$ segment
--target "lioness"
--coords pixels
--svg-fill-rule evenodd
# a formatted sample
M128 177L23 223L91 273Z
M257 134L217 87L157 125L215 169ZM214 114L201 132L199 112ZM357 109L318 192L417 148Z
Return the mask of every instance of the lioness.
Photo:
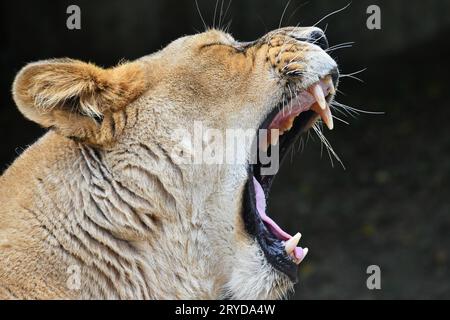
M72 59L49 60L29 64L18 74L13 85L14 100L25 117L50 130L26 151L0 177L0 297L15 299L269 299L286 297L297 280L297 269L308 250L297 246L301 234L292 236L281 229L265 212L266 202L274 174L262 174L262 161L250 162L252 144L244 149L248 161L241 163L206 164L181 162L175 156L179 148L183 154L197 152L191 144L181 144L173 132L181 127L193 134L195 121L224 132L228 129L271 129L270 135L257 141L256 151L270 155L278 148L281 159L303 131L307 130L320 118L332 130L333 122L330 106L339 77L337 63L325 52L329 45L323 31L317 28L288 27L273 31L253 42L239 43L231 35L215 29L176 40L157 53L107 69ZM204 138L199 145L207 147L212 141Z

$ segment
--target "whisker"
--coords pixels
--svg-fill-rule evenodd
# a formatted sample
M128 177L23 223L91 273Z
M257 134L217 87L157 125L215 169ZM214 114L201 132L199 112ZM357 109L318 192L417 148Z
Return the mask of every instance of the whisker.
M333 118L347 125L350 125L349 122L346 121L334 115L332 115Z
M336 153L328 140L324 135L317 124L314 124L312 128L316 134L325 146L329 155L332 166L333 167L334 167L334 163L332 159L331 155L340 163L344 170L345 170L345 167L342 161L338 155Z
M231 28L231 25L233 21L233 19L230 19L230 20L225 27L223 31L226 33L228 33L230 28Z
M385 112L369 111L364 110L353 107L351 107L347 105L340 103L336 101L335 101L331 104L351 110L355 112L358 112L366 114L377 115L385 115Z
M297 8L293 10L293 11L287 20L287 23L289 23L289 22L292 18L297 12L298 10L309 3L309 1L308 1L306 2L305 2L296 7Z
M322 39L326 37L325 33L326 33L328 26L328 25L327 23L323 31L323 35L322 35L318 38L314 40L311 44L315 44ZM312 39L308 37L308 40L310 40Z
M332 46L327 49L326 51L331 50L338 47L344 46L351 45L355 44L355 42L345 42L335 45Z
M232 2L232 0L229 0L227 7L223 16L223 18L226 18L227 14ZM231 17L229 24L231 27L231 23L233 19Z
M349 74L341 74L340 77L345 78L347 77L348 78L354 79L363 83L365 82L361 79L355 76L356 75L361 73L367 70L367 68L363 68L363 69L357 71Z
M356 80L362 83L365 83L364 80L361 79L355 76L351 75L340 75L339 78L348 78Z
M344 96L347 96L347 94L341 90L340 89L336 89L336 92Z
M213 24L213 28L217 27L216 26L216 16L218 4L219 0L216 0L215 8L214 11ZM220 28L220 23L219 26ZM219 18L220 20L220 17Z
M363 69L356 71L352 73L348 74L349 75L353 76L361 73L366 71L367 69L368 68L363 68Z
M320 158L323 158L323 150L326 146L321 136L321 131L320 127L313 127L314 131L316 131L316 133L319 137L321 142L320 147ZM334 169L334 163L332 159L328 148L325 149L327 149L327 153L329 157L332 166Z
M291 163L295 162L294 161L295 153L295 149L293 148L291 148Z
M305 144L303 136L302 137L301 136L299 140L298 138L299 144L297 148L297 152L303 153L305 146Z
M284 16L291 2L291 0L289 0L286 5L284 9L281 17L280 20L279 24L278 29L280 29L284 18Z
M204 19L200 9L199 7L198 0L195 0L196 7L200 17L204 26L205 30L209 29L208 28L206 23Z
M260 16L262 15L256 14L258 19L262 24L265 30L265 33L268 33L268 29L266 24L264 22L263 18Z
M313 25L313 27L317 26L320 23L326 19L338 13L343 11L348 8L351 4L351 2L349 3L344 7L333 12L325 16Z
M349 48L351 48L354 46L350 45L344 45L346 46L342 45L344 46L340 46L330 49L332 48L330 48L324 51L328 53L334 52L338 50Z
M342 109L334 105L331 105L332 110L336 111L342 115L346 117L350 116L355 119L356 119L356 116L360 114L358 113L353 113L353 112L348 110L344 108L342 108Z

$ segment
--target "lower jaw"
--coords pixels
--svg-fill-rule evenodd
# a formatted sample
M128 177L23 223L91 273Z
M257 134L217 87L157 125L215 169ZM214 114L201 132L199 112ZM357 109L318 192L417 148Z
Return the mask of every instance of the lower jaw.
M248 169L248 180L244 192L243 215L244 222L247 233L256 239L267 260L274 268L288 277L294 283L298 283L298 266L285 251L285 245L283 240L275 236L267 227L263 221L258 211L256 204L256 194L253 179L256 178L262 187L267 199L268 199L274 176L261 176L260 171L261 167L250 165ZM312 111L308 111L296 120L292 129L286 133L280 141L280 162L282 162L299 137L311 126L317 118L317 114Z
M295 283L298 282L298 276L297 271L298 267L285 252L284 243L268 231L257 210L255 200L255 188L253 184L253 173L251 169L249 173L249 178L246 185L244 193L244 200L243 215L245 227L248 234L256 239L268 262L277 270L288 276L291 281Z

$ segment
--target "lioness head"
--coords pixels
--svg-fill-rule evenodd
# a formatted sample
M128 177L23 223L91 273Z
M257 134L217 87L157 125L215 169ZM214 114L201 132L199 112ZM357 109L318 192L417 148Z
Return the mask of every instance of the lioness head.
M13 94L20 111L28 118L66 138L71 149L76 146L89 165L89 172L81 172L93 192L82 203L84 212L96 212L94 221L113 236L109 241L125 241L127 245L121 245L120 253L139 263L126 277L134 278L133 272L141 273L148 290L145 297L156 298L282 298L289 292L297 280L297 268L308 251L297 246L301 235L293 236L282 230L265 212L266 201L276 169L276 162L281 160L299 136L320 119L332 130L333 120L329 105L334 96L339 75L336 62L325 52L329 45L323 31L317 28L288 27L273 31L253 42L239 42L227 33L214 30L178 39L157 53L107 69L71 59L49 60L30 64L19 73L14 84ZM135 282L129 281L126 288L114 288L124 297L131 292ZM96 278L92 275L83 284L87 289ZM242 133L254 132L241 140ZM231 141L240 141L229 147ZM86 295L95 291L86 289Z

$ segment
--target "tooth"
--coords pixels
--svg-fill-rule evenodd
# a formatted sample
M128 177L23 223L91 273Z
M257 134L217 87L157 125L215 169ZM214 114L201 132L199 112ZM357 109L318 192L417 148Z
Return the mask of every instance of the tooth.
M323 116L322 117L323 120L327 126L329 130L333 130L334 126L332 114L330 109L327 105L327 108L326 108Z
M312 94L316 100L319 105L321 109L325 110L327 106L327 105L322 87L321 88L320 84L316 84L312 86L311 92Z
M279 141L280 131L277 129L272 129L270 135L270 144L273 146L277 145L278 141Z
M302 260L306 257L309 251L309 249L308 248L304 248L303 251L303 255Z
M286 253L290 255L292 253L293 253L299 242L301 238L301 234L299 233L298 232L295 236L285 242L285 249Z
M321 109L316 102L311 109L312 110L319 114L323 121L327 126L329 130L333 130L334 126L333 118L332 116L331 109L327 105L325 109Z
M332 94L336 94L336 92L333 81L331 76L329 76L325 79L325 83L328 85L329 89L329 93Z

